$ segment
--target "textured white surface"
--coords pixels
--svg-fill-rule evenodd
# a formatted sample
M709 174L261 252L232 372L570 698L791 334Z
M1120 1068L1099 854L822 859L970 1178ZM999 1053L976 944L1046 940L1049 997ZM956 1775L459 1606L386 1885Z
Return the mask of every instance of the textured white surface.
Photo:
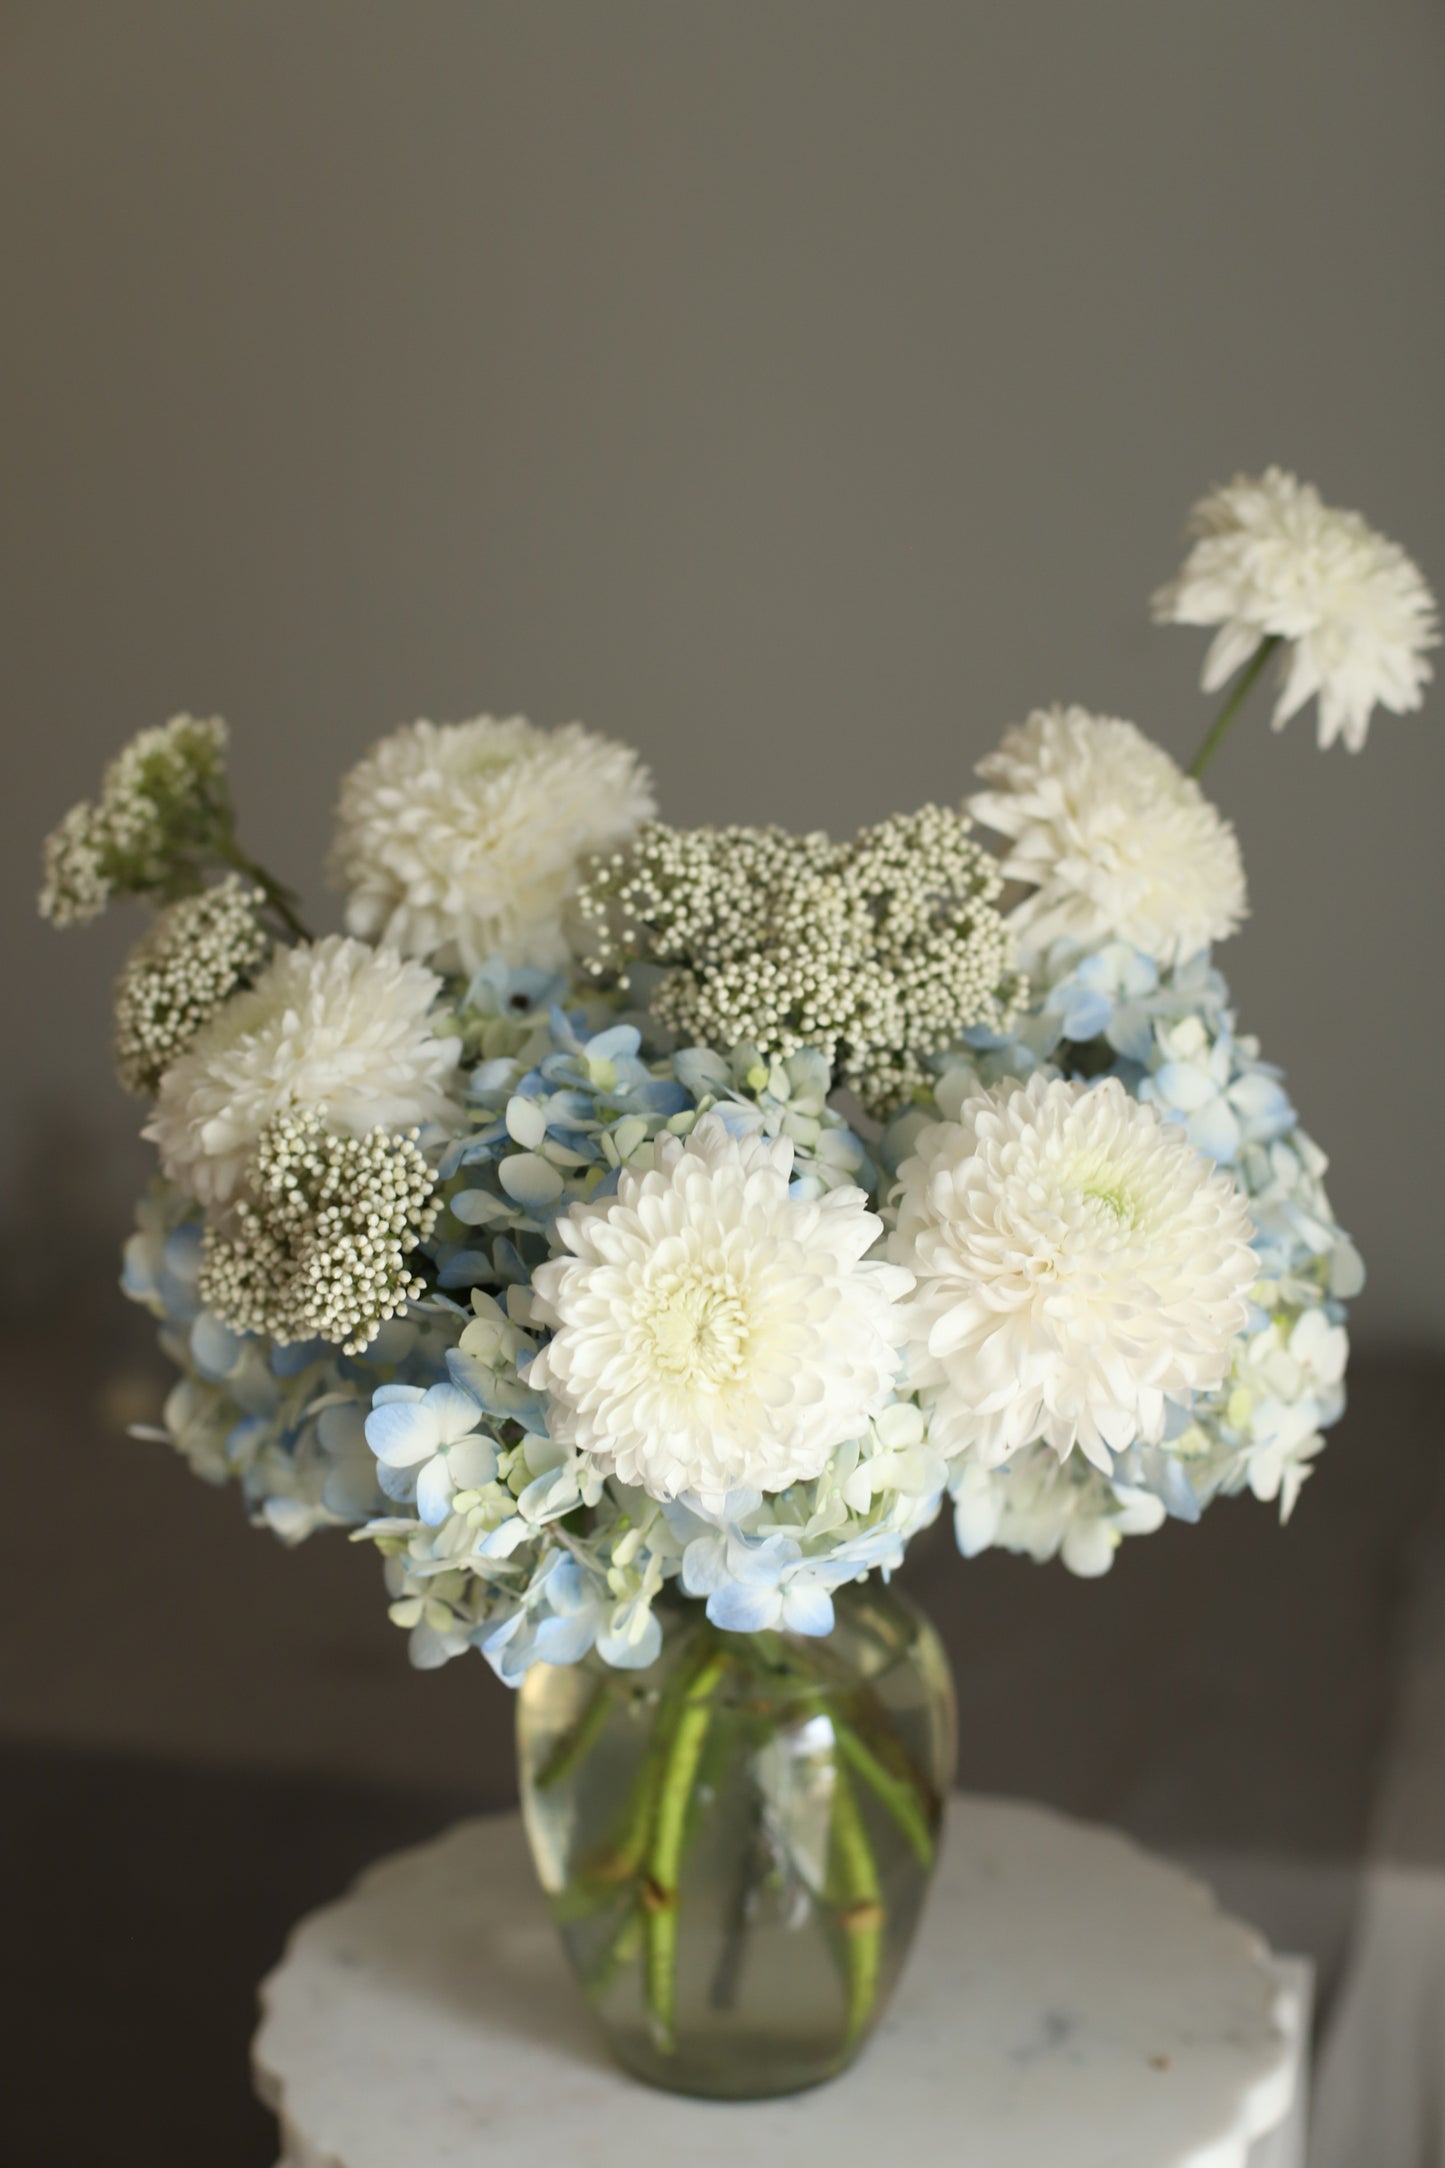
M803 2155L845 2163L888 2160L906 2130L912 2168L967 2159L970 2168L1029 2168L1059 2160L1074 2168L1256 2168L1250 2144L1285 2121L1295 2086L1301 1994L1284 1989L1258 1937L1219 1912L1206 1888L1110 1832L1011 1801L956 1799L937 1886L905 1980L869 2051L845 2077L800 2098L741 2106L700 2103L645 2090L610 2066L554 1939L516 1817L468 1821L426 1846L379 1863L343 1901L304 1920L262 1993L264 2020L253 2050L258 2089L281 2120L284 2168L492 2168L535 2159L539 2143L581 2168L652 2159L685 2159L691 2168L734 2168L740 2145L759 2168Z

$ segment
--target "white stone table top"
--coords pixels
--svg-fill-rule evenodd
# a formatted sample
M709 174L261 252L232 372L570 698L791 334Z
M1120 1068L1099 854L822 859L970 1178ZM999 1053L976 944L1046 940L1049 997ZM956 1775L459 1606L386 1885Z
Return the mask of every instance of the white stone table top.
M1299 2062L1298 2009L1254 1933L1220 1913L1206 1888L1112 1832L1014 1802L964 1796L953 1802L937 1883L905 1978L868 2051L840 2080L798 2097L752 2104L701 2102L647 2090L611 2066L554 1937L516 1816L474 1820L373 1867L342 1901L303 1920L262 1992L263 2022L253 2049L258 2090L281 2120L284 2168L510 2168L551 2158L574 2168L635 2168L639 2160L684 2161L688 2168L769 2168L773 2162L888 2163L905 2138L909 2168L1041 2168L1248 2168L1252 2142L1286 2118Z

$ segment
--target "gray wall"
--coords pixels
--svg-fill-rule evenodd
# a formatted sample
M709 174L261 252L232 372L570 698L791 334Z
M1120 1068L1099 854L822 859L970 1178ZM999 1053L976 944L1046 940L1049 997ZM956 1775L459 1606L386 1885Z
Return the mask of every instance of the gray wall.
M671 815L847 826L967 786L971 763L1031 704L1063 696L1129 715L1186 756L1209 714L1194 688L1203 639L1150 629L1145 598L1173 568L1185 508L1208 483L1278 458L1395 534L1445 584L1445 447L1438 414L1445 327L1445 19L1431 0L1065 0L538 5L42 0L0 10L0 258L4 292L0 686L9 757L1 806L10 1014L0 1086L12 1282L79 1268L117 1235L138 1167L134 1109L108 1080L106 989L132 927L56 937L30 919L37 840L123 736L182 707L231 717L243 819L259 852L313 891L336 775L376 733L418 713L581 717L646 749ZM1243 833L1256 917L1224 957L1243 1006L1335 1160L1334 1190L1373 1272L1358 1322L1376 1343L1442 1337L1439 1256L1441 696L1421 718L1379 721L1365 756L1318 755L1306 722L1275 741L1257 714L1218 763L1213 788Z

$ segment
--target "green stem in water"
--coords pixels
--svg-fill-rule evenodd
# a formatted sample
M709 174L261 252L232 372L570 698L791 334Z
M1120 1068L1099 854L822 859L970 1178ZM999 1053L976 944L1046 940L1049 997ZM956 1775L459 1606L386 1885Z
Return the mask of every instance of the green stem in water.
M673 1735L676 1719L694 1679L711 1650L710 1636L705 1635L682 1657L659 1696L644 1757L620 1820L608 1837L581 1862L579 1871L586 1880L597 1885L614 1887L638 1874L649 1842L659 1781Z
M636 1956L641 1942L645 1915L636 1902L629 1902L624 1908L617 1928L586 1984L586 1990L590 1998L599 2004L604 2001L618 1975Z
M927 1871L934 1864L935 1844L927 1808L915 1787L888 1769L853 1727L834 1713L832 1718L838 1750L855 1774L867 1785L898 1827L920 1865Z
M714 1697L731 1664L727 1653L718 1649L705 1660L689 1685L672 1733L660 1779L642 1890L645 1919L645 1981L647 2002L659 2048L670 2053L674 2044L679 1908L678 1885L688 1813L699 1764L712 1718Z
M877 1996L885 1914L877 1865L853 1788L845 1770L840 1764L835 1771L831 1832L838 1897L839 1922L843 1932L848 1989L847 2045L851 2048L860 2039L872 2015Z
M1280 642L1281 635L1267 635L1239 675L1234 686L1205 738L1188 771L1191 778L1198 779L1209 763Z

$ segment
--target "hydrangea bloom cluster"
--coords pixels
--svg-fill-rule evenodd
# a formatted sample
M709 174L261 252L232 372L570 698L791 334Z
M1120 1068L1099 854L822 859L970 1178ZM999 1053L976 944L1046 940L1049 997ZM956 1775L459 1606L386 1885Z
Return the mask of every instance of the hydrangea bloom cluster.
M1229 1176L1251 1222L1253 1263L1242 1322L1229 1337L1220 1375L1171 1399L1152 1438L1144 1424L1106 1456L1060 1455L1046 1433L999 1459L968 1452L949 1469L958 1541L967 1557L995 1544L1042 1560L1057 1555L1076 1573L1106 1571L1123 1536L1154 1531L1168 1516L1193 1521L1213 1498L1247 1489L1289 1514L1326 1430L1343 1412L1344 1303L1363 1283L1359 1257L1334 1218L1323 1183L1326 1158L1301 1127L1276 1070L1261 1060L1257 1042L1239 1034L1224 980L1203 953L1172 969L1121 942L1088 952L1060 943L1045 960L1029 1010L1009 1037L979 1032L936 1061L932 1099L895 1123L884 1142L889 1162L907 1164L935 1114L951 1125L984 1094L1029 1078L1031 1091L1065 1089L1050 1079L1070 1079L1091 1098L1119 1090L1166 1123Z
M597 976L620 971L636 956L666 968L651 1005L657 1018L680 1036L722 1048L750 1042L776 1057L815 1047L870 1110L888 1111L925 1080L924 1060L963 1020L997 1022L1019 995L1009 938L994 906L1002 885L995 862L971 837L966 816L929 805L913 815L891 818L838 845L821 834L797 836L777 828L682 831L650 823L632 847L598 866L579 895L579 910L591 929L590 967Z
M386 1327L361 1361L352 1361L320 1341L284 1348L263 1336L234 1334L204 1307L199 1290L205 1224L193 1203L159 1180L140 1201L137 1229L126 1245L122 1285L159 1323L162 1349L181 1375L166 1399L161 1427L139 1431L170 1443L204 1481L237 1484L254 1519L291 1544L322 1528L352 1526L385 1509L364 1431L365 1414L377 1383L408 1375L411 1361L434 1364L431 1321L417 1312Z
M115 1047L118 1074L125 1088L139 1095L154 1094L169 1064L188 1047L232 992L253 982L270 956L271 941L256 912L263 893L234 873L217 884L165 907L131 955L116 988Z

